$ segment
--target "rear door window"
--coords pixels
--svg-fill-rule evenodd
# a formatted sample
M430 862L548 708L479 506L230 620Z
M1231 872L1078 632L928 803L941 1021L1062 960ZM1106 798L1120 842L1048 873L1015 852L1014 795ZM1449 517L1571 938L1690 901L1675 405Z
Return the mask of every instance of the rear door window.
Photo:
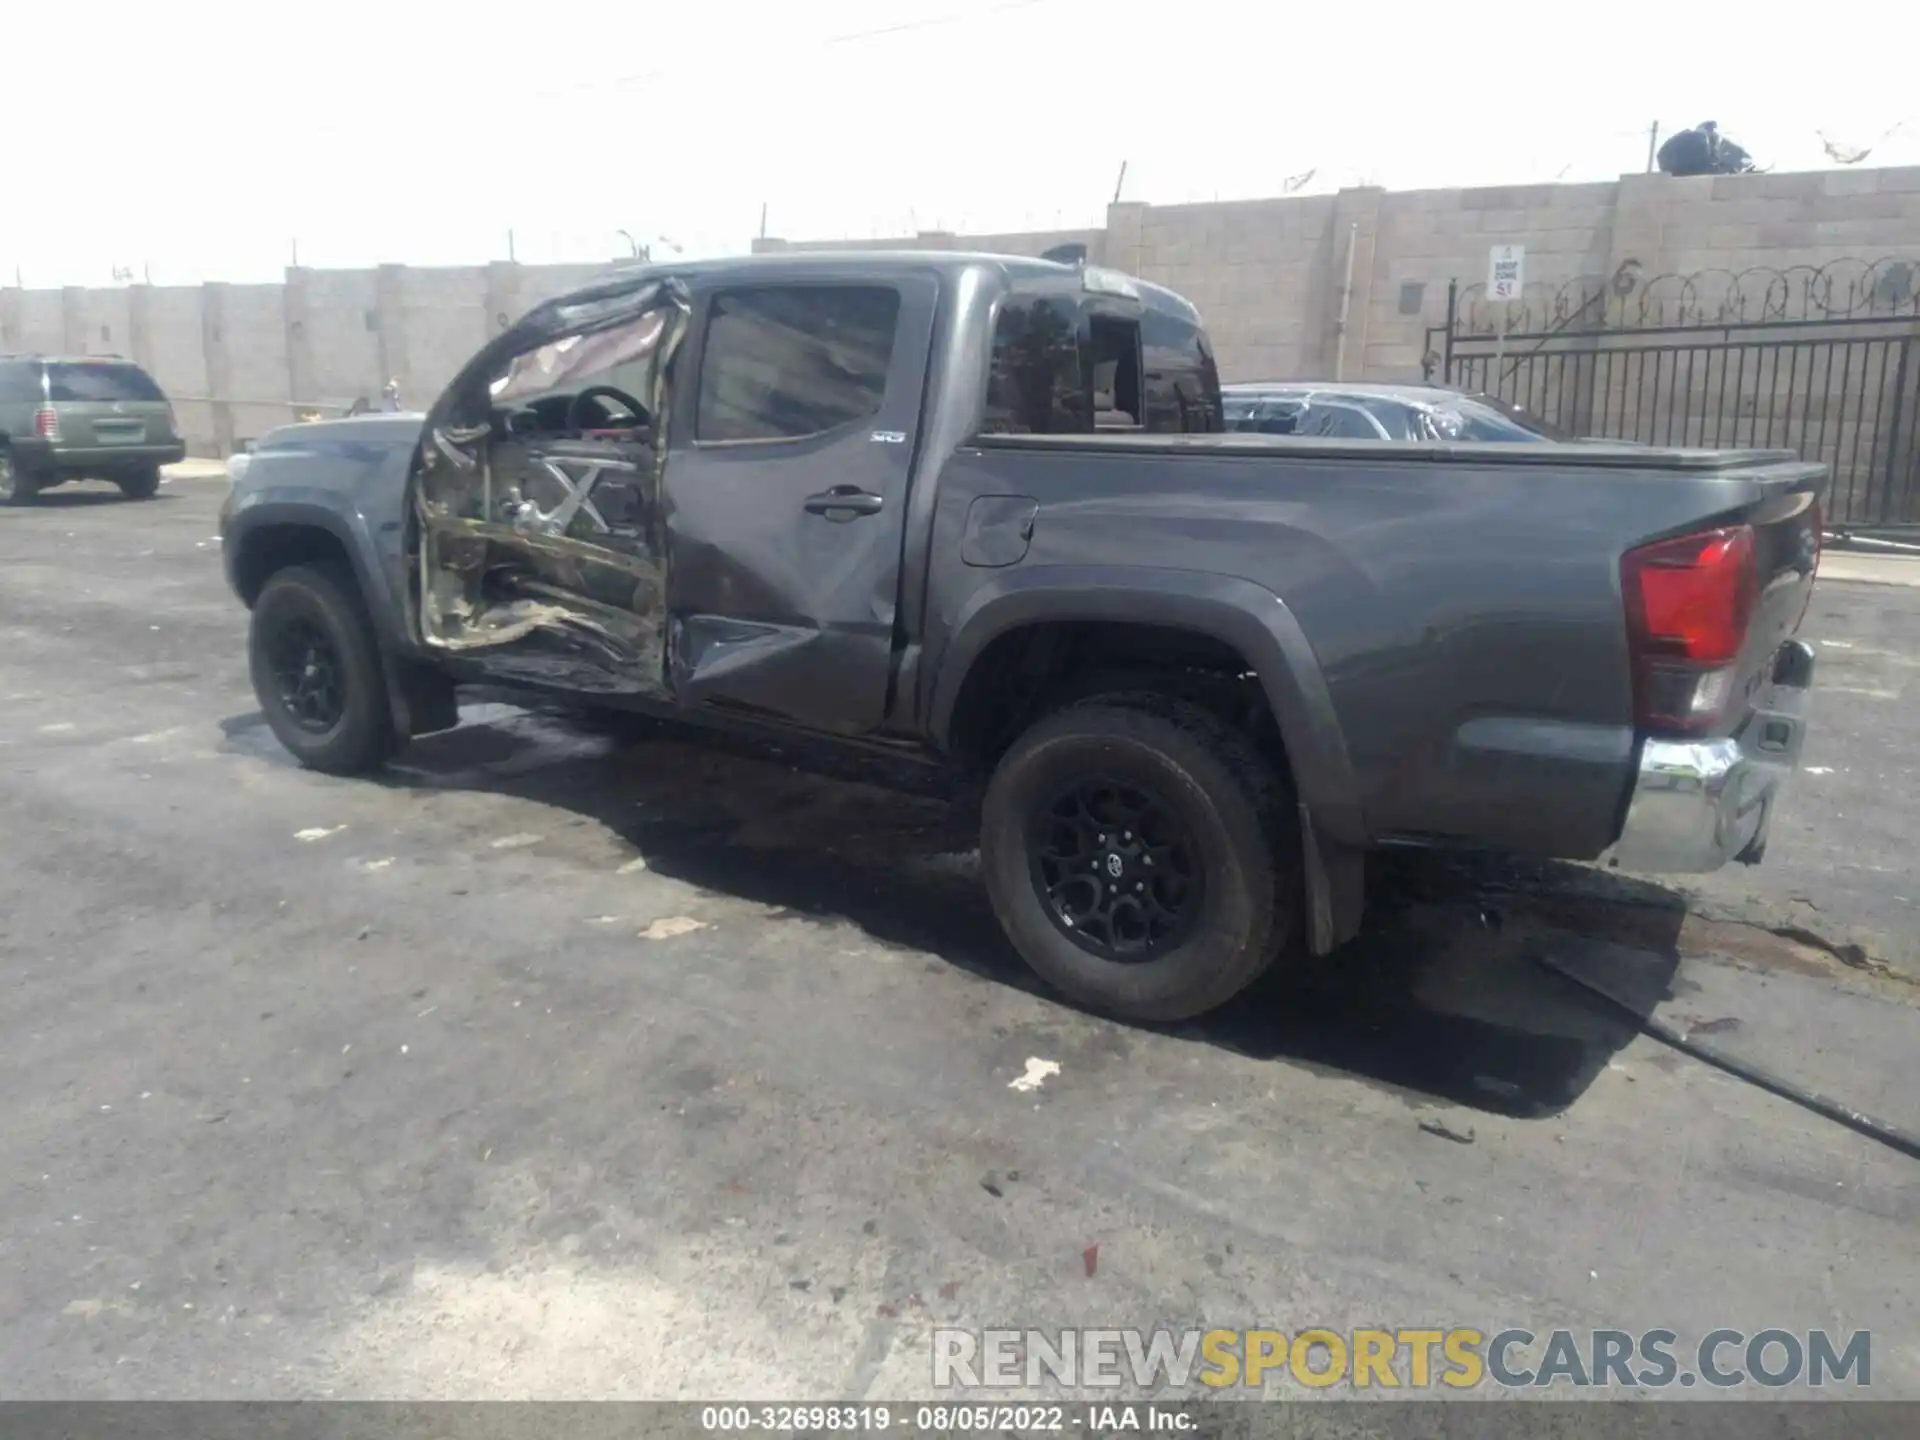
M1003 302L996 320L982 433L991 434L1041 434L1082 433L1092 429L1091 385L1082 365L1078 306L1070 302L1049 297L1010 297Z
M108 403L121 402L164 403L165 397L156 383L137 366L122 364L92 363L54 363L47 366L49 398L55 402Z
M877 415L884 398L899 317L900 295L889 286L798 285L724 291L712 300L700 370L694 439L709 443L802 438L831 431Z

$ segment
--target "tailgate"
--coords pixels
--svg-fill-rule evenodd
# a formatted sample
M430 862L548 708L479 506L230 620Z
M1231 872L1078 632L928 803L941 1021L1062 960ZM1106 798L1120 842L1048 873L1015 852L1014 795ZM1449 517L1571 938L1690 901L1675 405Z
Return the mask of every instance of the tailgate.
M1821 502L1826 476L1824 466L1802 464L1777 467L1779 474L1766 477L1768 494L1743 517L1753 528L1757 588L1752 617L1735 676L1734 700L1728 710L1736 724L1753 710L1772 674L1774 659L1783 644L1794 637L1810 603L1820 550Z
M57 405L60 439L63 444L78 448L107 448L163 443L172 437L171 415L165 405L126 403L69 403Z

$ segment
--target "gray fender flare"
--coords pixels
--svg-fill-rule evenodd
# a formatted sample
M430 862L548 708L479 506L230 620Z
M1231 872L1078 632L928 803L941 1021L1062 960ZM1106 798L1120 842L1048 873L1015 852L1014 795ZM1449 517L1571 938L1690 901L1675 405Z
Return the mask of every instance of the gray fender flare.
M268 500L246 505L234 513L224 545L226 569L231 583L236 576L251 537L279 527L300 527L324 531L338 541L349 559L372 622L384 648L403 648L405 641L397 595L375 559L372 539L358 514L346 514L330 506L306 501Z

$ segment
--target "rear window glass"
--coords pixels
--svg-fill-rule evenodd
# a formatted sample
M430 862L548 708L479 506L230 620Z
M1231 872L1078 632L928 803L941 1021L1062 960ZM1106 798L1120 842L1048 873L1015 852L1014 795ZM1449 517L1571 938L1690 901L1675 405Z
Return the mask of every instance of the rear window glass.
M55 402L164 402L165 397L154 381L136 366L119 364L51 364L47 367L49 398Z
M1214 433L1223 429L1218 376L1214 358L1201 329L1151 309L1142 314L1141 329L1146 375L1146 428L1157 433Z

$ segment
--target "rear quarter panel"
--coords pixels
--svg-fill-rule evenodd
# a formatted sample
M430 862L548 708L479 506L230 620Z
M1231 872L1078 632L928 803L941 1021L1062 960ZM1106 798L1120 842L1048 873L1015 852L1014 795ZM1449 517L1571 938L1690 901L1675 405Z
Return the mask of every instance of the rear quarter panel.
M1780 486L1757 474L1688 473L1662 467L1661 455L1569 464L1561 447L1345 445L1235 436L1156 446L992 445L962 448L943 473L929 594L928 661L981 585L1006 582L1005 571L975 569L960 560L960 529L978 495L1028 495L1039 504L1024 566L1095 566L1236 576L1279 598L1304 633L1347 755L1367 840L1457 842L1580 858L1595 856L1617 836L1637 753L1619 571L1620 554L1646 539L1740 516Z

